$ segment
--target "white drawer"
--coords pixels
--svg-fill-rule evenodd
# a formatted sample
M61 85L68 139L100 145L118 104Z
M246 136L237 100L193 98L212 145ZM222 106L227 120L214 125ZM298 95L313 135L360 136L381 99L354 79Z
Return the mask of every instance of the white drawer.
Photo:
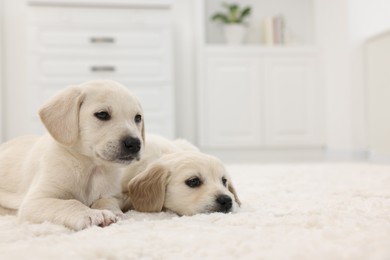
M73 60L69 61L59 60L44 60L39 63L39 68L37 72L44 78L65 78L70 77L75 78L113 78L124 77L135 80L156 80L163 81L167 80L168 72L163 59L154 59L130 60L112 60L108 59L96 60ZM35 77L40 78L37 74Z
M171 55L172 41L172 24L165 19L162 23L157 19L150 19L152 15L153 18L160 17L153 11L145 13L143 17L139 15L144 11L137 12L133 10L126 10L96 9L87 9L73 8L69 9L47 8L33 8L34 10L29 29L29 49L30 53L40 55L55 55L66 56L73 55L79 57L83 56L104 57L110 56L114 57L133 56L140 56L159 57ZM57 14L53 16L53 12Z
M78 28L88 26L93 26L96 28L124 28L131 27L135 28L140 27L145 28L150 25L170 26L169 25L172 21L172 13L164 9L154 8L150 9L138 8L94 8L72 7L67 8L50 6L38 6L29 8L29 21L31 25L38 26L64 26L68 28Z
M32 6L36 5L37 6L57 6L64 7L62 6L73 7L91 7L112 8L114 7L119 8L170 8L173 4L173 0L141 0L143 1L137 0L113 0L109 1L105 0L65 0L67 1L61 0L28 0L27 3Z
M44 29L41 31L37 30L32 38L35 39L34 45L35 49L39 48L70 49L75 48L92 49L90 48L99 49L127 48L132 49L160 49L166 46L166 42L168 39L168 30L156 29L143 30L131 29L125 31L111 30L90 30L86 31L82 30L75 31L69 30L64 30Z

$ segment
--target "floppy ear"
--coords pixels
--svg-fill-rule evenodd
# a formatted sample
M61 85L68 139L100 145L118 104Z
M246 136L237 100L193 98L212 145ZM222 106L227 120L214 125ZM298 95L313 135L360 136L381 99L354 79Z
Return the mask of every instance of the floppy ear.
M155 164L148 168L143 172L138 175L131 180L128 185L128 191L130 200L132 205L135 210L143 212L158 212L162 211L165 199L165 195L166 185L168 174L168 169L161 165Z
M39 111L39 115L43 123L48 131L55 140L64 145L69 146L73 145L77 141L79 130L79 112L84 96L78 86L70 86L49 100Z
M238 197L235 189L231 182L228 182L228 190L234 195L234 199L236 203L240 206L241 206L241 203Z

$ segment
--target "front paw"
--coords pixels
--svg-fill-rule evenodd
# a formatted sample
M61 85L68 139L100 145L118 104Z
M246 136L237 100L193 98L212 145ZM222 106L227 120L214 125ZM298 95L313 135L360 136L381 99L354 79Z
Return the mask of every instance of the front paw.
M77 230L78 229L79 230L87 228L92 226L96 226L105 227L117 221L117 216L112 212L108 210L104 210L90 209L82 218L78 224Z
M126 215L122 212L115 212L115 214L117 218L118 221L121 220L125 219Z

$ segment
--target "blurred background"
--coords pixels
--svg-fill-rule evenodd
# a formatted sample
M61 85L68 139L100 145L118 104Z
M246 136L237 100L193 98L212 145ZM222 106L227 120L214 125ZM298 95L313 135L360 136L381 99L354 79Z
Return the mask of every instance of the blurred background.
M229 162L247 162L313 160L364 160L389 161L390 155L390 1L384 0L161 0L1 0L0 5L0 95L0 140L3 142L17 136L28 134L40 134L44 131L37 115L38 108L52 95L66 86L97 78L114 79L125 85L139 96L144 107L147 132L155 133L171 138L185 138L197 145L204 151L216 155Z

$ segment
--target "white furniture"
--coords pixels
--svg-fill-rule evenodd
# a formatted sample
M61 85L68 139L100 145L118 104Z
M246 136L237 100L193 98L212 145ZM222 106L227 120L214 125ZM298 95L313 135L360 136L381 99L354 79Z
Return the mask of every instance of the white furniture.
M198 61L198 110L199 140L200 146L208 151L226 149L232 151L236 149L247 150L258 150L272 148L315 148L322 149L325 143L324 136L324 103L323 92L319 72L319 52L313 43L297 45L268 47L258 44L251 44L231 47L224 44L212 44L217 41L214 35L206 32L214 29L209 21L209 17L212 12L208 9L210 4L203 1L198 1L198 29L199 37L198 48L199 52ZM309 34L308 38L312 39L313 34ZM310 6L315 5L310 0ZM309 7L304 6L304 11Z
M68 85L80 83L92 79L111 79L119 81L136 94L140 99L145 111L146 128L148 132L154 132L170 138L175 136L173 60L172 26L170 16L170 1L159 2L155 1L114 1L110 3L99 1L29 1L28 40L28 94L31 102L28 110L31 114L31 120L30 125L35 133L41 133L43 129L37 115L37 109L52 95ZM105 8L100 8L103 3Z
M272 147L279 146L284 147L321 146L324 142L323 138L321 100L321 86L317 82L317 57L315 49L305 48L295 48L273 49L258 47L251 48L245 47L210 47L206 49L204 61L205 65L202 71L203 80L199 87L199 103L200 143L202 147L217 148L226 147L235 148Z
M368 103L368 148L372 159L377 160L383 160L388 162L390 159L390 109L389 105L390 95L390 80L389 76L390 58L390 30L371 39L367 42L365 47L366 75Z

